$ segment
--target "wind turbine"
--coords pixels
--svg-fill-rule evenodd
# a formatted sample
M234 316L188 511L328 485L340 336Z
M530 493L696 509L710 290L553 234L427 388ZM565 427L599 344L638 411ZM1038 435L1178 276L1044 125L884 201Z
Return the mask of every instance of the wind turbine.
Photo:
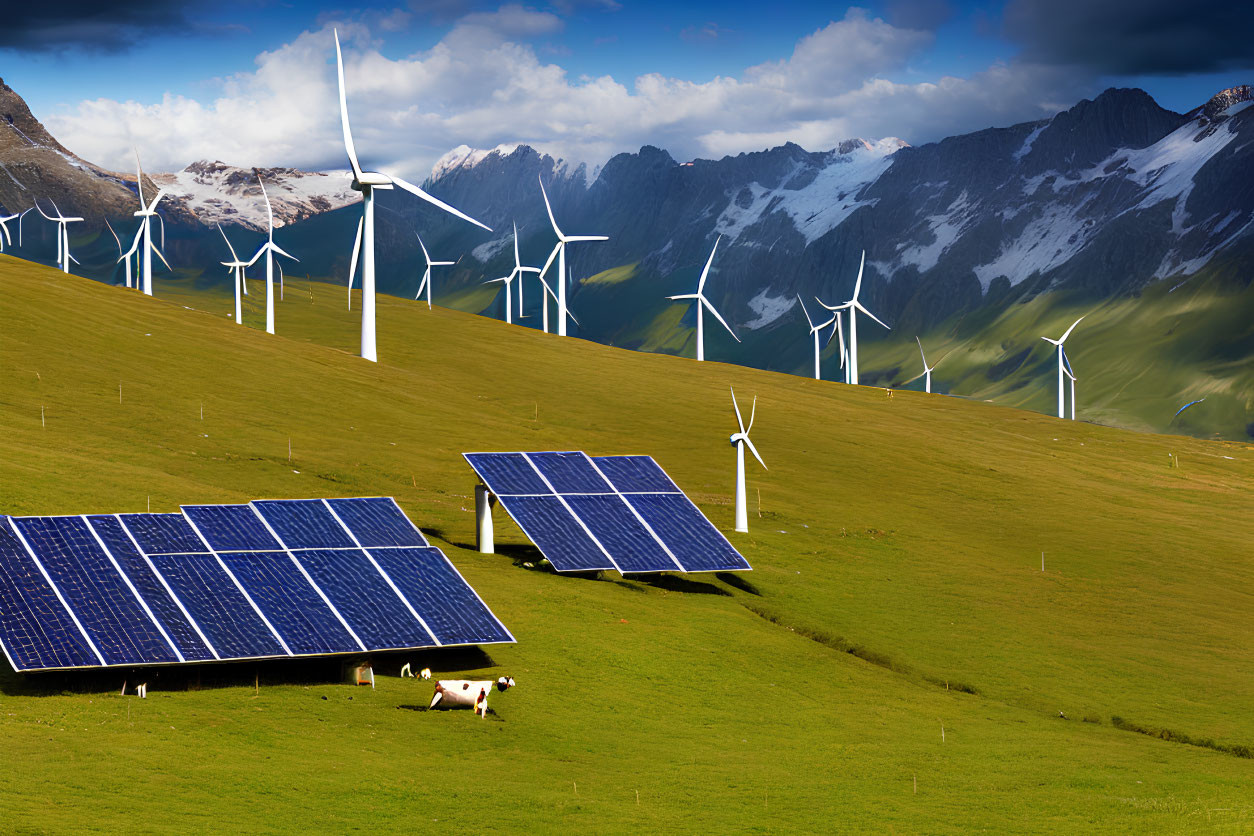
M511 286L514 279L518 277L520 285L520 317L521 315L522 291L522 278L524 273L531 272L538 274L542 271L538 268L521 266L519 251L517 228L515 223L514 228L514 239L515 267L507 276L489 280L483 284L503 282L506 291L505 310L505 316L507 324L512 324L512 301Z
M272 208L261 177L258 172L258 179L266 202L268 218L268 239L261 246L246 266L252 266L264 253L266 266L266 331L270 334L275 334L275 313L273 293L273 273L275 264L274 255L281 255L295 261L299 260L276 245L273 240L273 217ZM280 267L280 281L282 281L282 272Z
M0 217L0 252L4 252L5 241L7 240L9 245L12 246L11 236L6 226L7 222L11 221L15 219L20 219L20 213L5 217Z
M417 237L427 265L424 275L417 292L415 299L416 301L426 289L429 311L432 307L432 303L431 299L432 293L431 268L434 266L452 266L457 262L438 261L432 262L430 257L420 236L415 236Z
M850 320L849 362L848 375L848 383L855 385L859 383L857 331L857 319L856 312L860 311L885 328L892 329L876 317L860 303L859 298L865 262L865 250L863 250L858 274L852 299L841 305L835 306L823 306L834 313L848 308Z
M744 454L746 446L763 467L767 468L749 437L756 411L756 395L755 395L748 427L745 426L732 388L733 404L740 432L732 434L729 440L736 450L735 532L748 532L745 484L745 458Z
M232 260L228 262L221 262L222 266L227 266L233 274L234 280L235 314L235 324L242 324L242 292L246 289L244 271L249 263L240 260L219 223L217 227L231 253Z
M698 361L704 361L704 350L703 307L708 309L738 342L741 342L727 323L704 295L703 291L714 256L721 238L721 234L717 239L700 277L696 293L671 296L666 297L671 300L692 299L697 300L697 334L696 357Z
M151 220L154 215L161 221L162 250L164 246L164 221L155 211L157 204L165 194L165 189L160 189L150 205L144 199L142 185L142 168L136 151L137 173L137 187L140 209L133 215L142 218L141 224L137 232L130 251L122 258L127 258L136 251L142 240L143 249L140 258L140 284L145 295L152 296L152 255L155 251L167 269L171 269L161 252L153 246L151 236Z
M839 314L833 314L832 318L816 326L810 317L802 299L798 294L797 298L802 308L810 328L810 333L813 337L814 349L814 379L821 380L820 367L820 331L830 325L834 325L832 333L828 339L829 344L836 331L836 327ZM842 339L842 348L841 365L844 366L843 345Z
M922 360L924 366L925 384L925 392L931 393L931 372L935 369L939 362L929 367L927 363L919 337L916 334L916 342L918 343Z
M128 256L125 260L125 276L126 286L129 290L132 286L131 262ZM120 257L119 260L124 260L121 258L123 251L119 238L107 219L105 221L107 227L114 238L118 248Z
M1045 341L1057 346L1057 406L1059 419L1065 417L1064 406L1064 345L1065 341L1084 316L1074 322L1058 340L1054 340L1047 337L1041 337Z
M36 203L35 207L45 219L58 224L58 243L57 264L66 274L70 273L70 263L80 263L69 253L68 224L72 222L80 222L85 219L78 217L66 217L61 214L54 201L50 201L57 216L56 218L48 216Z
M556 256L558 264L557 287L558 321L557 328L559 336L566 336L566 318L567 314L566 295L567 276L566 271L566 245L571 242L602 241L608 240L608 236L569 236L564 234L557 225L541 178L538 177L547 212L554 231L558 238L558 242L540 272L541 277L547 271ZM545 300L545 307L547 313L547 300Z
M345 147L354 176L351 187L363 194L363 216L358 226L357 242L354 247L350 271L350 295L353 272L360 252L362 267L362 297L361 357L377 363L375 316L374 214L374 190L399 187L451 214L491 232L491 229L401 178L378 172L366 172L360 167L351 135L347 106L342 54L336 30L335 35L340 110Z
M1070 365L1069 360L1064 351L1063 359L1064 361L1064 371L1070 382L1070 420L1075 420L1076 405L1075 390L1076 378Z

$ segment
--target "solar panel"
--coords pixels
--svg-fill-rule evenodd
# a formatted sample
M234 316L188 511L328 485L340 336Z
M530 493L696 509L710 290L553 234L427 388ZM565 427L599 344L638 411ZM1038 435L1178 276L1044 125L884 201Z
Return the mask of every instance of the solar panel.
M751 568L716 528L699 511L650 456L634 456L590 458L581 452L541 452L537 453L466 453L465 458L512 518L559 572L616 569L624 574L672 571L686 572L744 570Z
M182 514L140 514L9 518L0 516L0 644L16 671L328 654L514 641L511 635L441 552L430 545L391 497L321 500L261 500L251 504L185 506Z

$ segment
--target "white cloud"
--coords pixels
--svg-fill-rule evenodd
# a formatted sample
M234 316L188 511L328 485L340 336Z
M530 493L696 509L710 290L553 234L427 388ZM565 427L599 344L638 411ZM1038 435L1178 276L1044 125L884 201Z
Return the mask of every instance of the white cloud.
M354 136L363 164L421 180L444 152L461 144L482 148L524 142L566 158L599 164L615 153L654 143L682 159L757 150L791 140L814 150L829 148L846 138L895 135L916 143L958 132L1042 117L1090 91L1061 70L1001 63L971 77L907 84L886 80L932 43L930 32L893 26L858 9L799 40L790 57L743 69L739 77L720 77L701 83L649 73L626 83L608 76L571 78L560 65L543 61L526 39L557 34L563 24L558 16L511 3L493 11L467 14L431 49L399 59L385 57L362 22L338 23L345 59ZM204 157L244 165L287 165L316 169L345 166L338 116L330 22L256 58L256 70L221 79L219 96L204 102L172 94L154 103L97 99L45 119L50 129L68 148L102 165L128 169L132 144L138 146L149 169L174 169Z

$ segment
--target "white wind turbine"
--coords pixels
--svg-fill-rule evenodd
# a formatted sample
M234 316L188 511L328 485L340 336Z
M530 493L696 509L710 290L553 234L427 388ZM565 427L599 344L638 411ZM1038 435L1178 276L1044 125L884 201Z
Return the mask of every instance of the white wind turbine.
M607 241L608 236L566 236L557 225L541 178L538 177L547 212L554 231L558 238L558 242L538 275L544 276L556 257L558 262L557 289L558 320L557 333L561 336L566 336L566 319L568 314L566 302L566 286L567 282L566 263L566 244L574 242ZM544 301L546 315L548 301Z
M232 272L234 281L235 317L236 324L242 324L242 295L246 290L246 280L243 272L249 263L241 261L229 241L219 223L217 227L230 251L232 261L220 263Z
M366 172L360 167L351 135L347 106L342 55L337 32L335 32L339 98L344 143L354 177L351 187L363 194L363 215L359 225L350 268L350 295L353 273L360 253L362 265L362 308L361 357L377 363L375 316L374 214L374 190L399 187L453 215L490 231L489 227L455 209L401 178L377 172Z
M848 309L850 320L848 383L855 385L859 383L857 331L857 319L856 312L860 311L885 328L892 329L876 317L860 303L859 298L865 262L865 251L863 250L858 274L852 299L841 305L835 306L823 306L829 310L835 312Z
M425 288L429 310L432 308L432 292L431 269L434 266L452 266L457 262L439 261L432 261L420 236L415 236L417 237L427 265L422 281L419 286L415 299L419 299Z
M131 248L122 258L129 258L142 244L143 248L139 257L140 267L138 281L145 295L152 296L152 255L154 251L168 269L171 269L161 252L152 244L151 218L156 216L161 223L162 250L164 246L164 221L155 211L158 203L165 194L165 189L160 189L150 205L144 199L142 184L142 168L136 151L137 173L137 187L140 209L133 215L142 219Z
M1084 316L1074 322L1057 341L1046 337L1041 338L1057 347L1057 406L1059 418L1065 418L1064 380L1064 345L1065 341Z
M756 411L756 395L755 395L748 427L745 426L732 388L733 405L740 431L730 436L730 443L736 447L735 529L738 532L748 532L747 515L745 473L745 451L746 445L763 468L768 469L749 437Z
M717 239L700 277L696 293L671 296L666 297L671 300L693 299L697 300L697 329L696 358L699 362L704 360L704 343L703 308L707 308L734 338L738 343L739 339L719 313L704 295L704 287L715 254L721 238L721 234Z
M797 298L806 317L813 340L814 358L814 379L821 380L820 367L820 355L821 351L820 340L820 331L830 325L834 326L831 334L828 339L829 344L839 326L839 313L833 314L832 318L816 326L809 315L808 310L799 294ZM844 367L843 337L842 339L841 366Z
M521 317L522 291L522 275L528 272L539 274L541 269L532 267L525 267L521 265L519 250L517 228L515 223L514 228L514 241L515 265L512 271L506 276L486 281L484 284L499 282L503 283L506 291L505 308L505 316L507 324L512 324L512 303L511 286L514 279L519 279L520 311Z
M106 225L117 244L120 256L119 260L124 260L125 266L125 282L128 289L132 287L132 278L130 257L122 258L123 249L119 238L107 220L105 220Z
M929 367L927 363L919 337L916 334L916 342L918 343L924 368L925 384L925 391L931 394L931 372L935 369L939 362Z
M5 243L6 239L10 247L12 245L11 236L7 227L7 223L18 218L20 224L20 213L5 217L0 217L0 252L4 252Z
M267 208L268 220L268 238L245 266L251 266L263 255L265 256L266 272L266 331L270 334L275 334L275 310L273 294L273 275L275 264L274 256L279 255L289 258L295 261L299 260L276 245L273 239L273 213L262 179L258 173L258 178L263 194ZM282 281L282 270L279 266L280 282Z
M44 218L58 225L58 243L57 264L65 273L69 274L71 261L76 264L80 263L69 253L68 224L74 222L80 222L85 219L78 217L66 217L61 214L54 201L50 201L58 217L53 218L44 213L37 203L35 207Z

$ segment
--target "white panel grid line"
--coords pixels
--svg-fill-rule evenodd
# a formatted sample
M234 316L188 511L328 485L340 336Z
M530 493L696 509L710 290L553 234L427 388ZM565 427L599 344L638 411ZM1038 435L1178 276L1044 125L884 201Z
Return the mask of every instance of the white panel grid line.
M250 502L249 507L279 544L284 546L287 556L357 644L364 651L368 650L365 644L325 593L287 547L284 541L277 532L257 509Z
M161 584L205 645L213 655L215 659L220 661L222 658L215 647L209 640L196 621L160 571L144 551L122 518L122 514L114 514L122 529L135 547L137 552Z
M186 660L180 650L150 608L146 600L142 597L103 540L92 526L86 515L81 515L80 518L101 549L158 631L178 658L179 662L185 662Z
M8 518L9 525L28 553L58 599L77 627L90 648L99 660L102 666L110 666L80 621L43 565L35 551L20 530L13 518Z
M245 588L239 581L223 560L217 551L210 548L209 553L213 555L218 564L231 580L278 642L288 656L295 656L282 636L265 615ZM194 522L184 514L184 518L196 534L208 546L208 542Z
M614 493L659 545L675 565L679 571L684 572L688 571L653 528L619 491ZM607 483L613 485L592 459L585 454L585 458L593 468Z
M390 577L377 562L369 550L361 546L360 542L330 505L325 498L321 500L326 508L365 555L375 569L398 597L412 615L432 639L436 646L442 646L441 642Z
M621 575L625 574L609 552L595 536L584 522L574 511L566 501L561 494L557 493L551 482L547 479L527 453L519 454L527 461L542 481L552 490L553 494L594 543L611 563L613 567Z

